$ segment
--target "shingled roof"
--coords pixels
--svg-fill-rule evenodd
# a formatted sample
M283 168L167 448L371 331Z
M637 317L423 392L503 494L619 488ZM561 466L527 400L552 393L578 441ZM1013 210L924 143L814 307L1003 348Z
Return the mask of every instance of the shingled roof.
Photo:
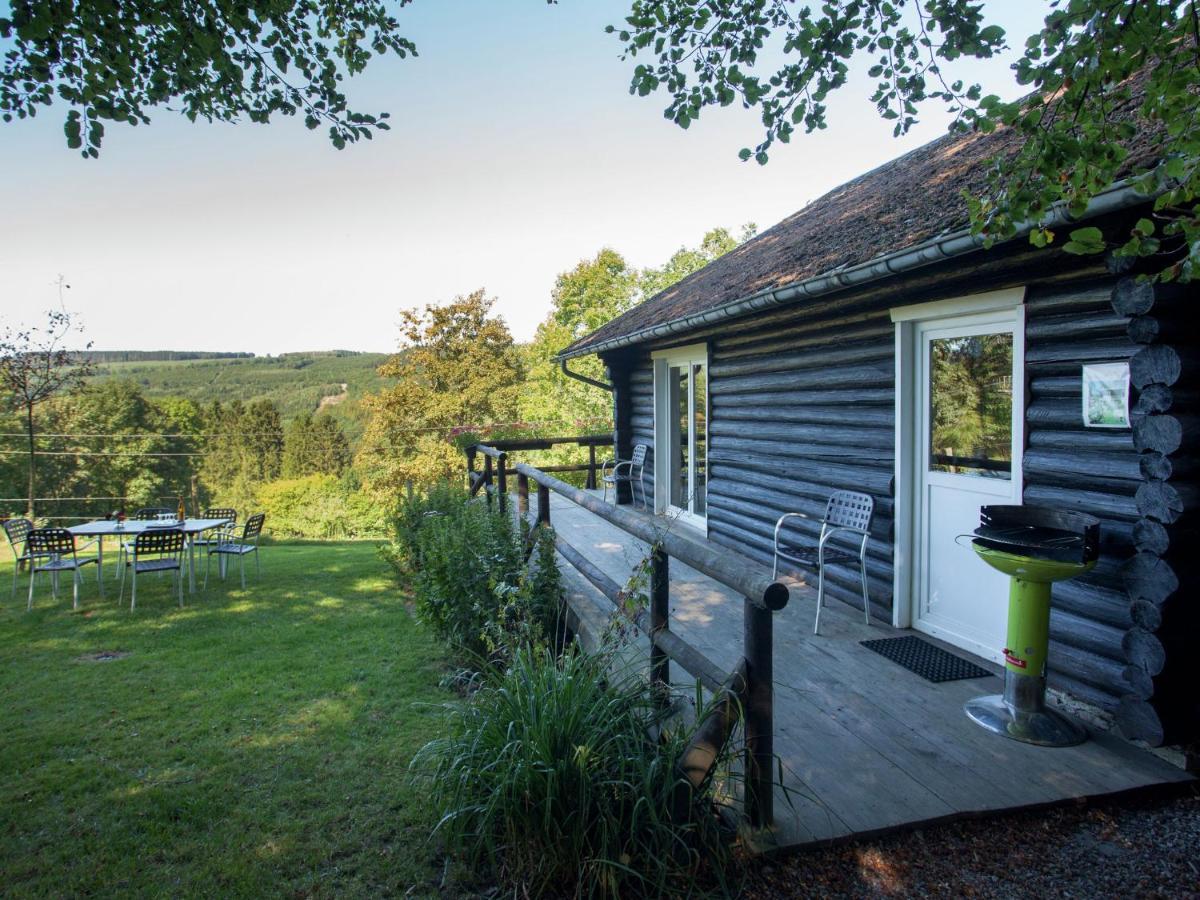
M1003 127L991 133L948 134L830 191L773 227L577 341L560 353L562 357L578 356L654 328L728 306L750 297L862 264L967 228L968 212L962 191L977 192L986 185L990 159L1011 157L1017 150L1022 136ZM1144 133L1124 167L1146 163L1156 153L1155 142Z

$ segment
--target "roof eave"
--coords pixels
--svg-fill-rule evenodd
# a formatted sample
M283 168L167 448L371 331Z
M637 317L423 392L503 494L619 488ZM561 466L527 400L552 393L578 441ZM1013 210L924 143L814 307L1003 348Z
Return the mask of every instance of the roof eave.
M613 350L690 331L756 312L870 283L982 249L985 239L964 228L847 268L834 270L793 283L746 296L702 312L692 314L579 348L568 348L556 355L555 359L564 360ZM1064 204L1056 204L1046 218L1038 223L1022 223L1010 240L1026 235L1036 227L1055 227L1107 214L1147 202L1153 197L1141 192L1131 181L1120 181L1091 199L1082 217L1072 217Z

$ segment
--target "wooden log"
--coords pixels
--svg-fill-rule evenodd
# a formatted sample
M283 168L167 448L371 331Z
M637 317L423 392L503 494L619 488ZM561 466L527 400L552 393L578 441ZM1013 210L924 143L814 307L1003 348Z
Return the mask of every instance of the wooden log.
M744 636L743 641L747 683L743 708L745 749L746 813L752 827L763 828L773 824L774 765L773 666L773 614L748 597L744 603Z
M520 464L517 468L539 483L539 496L552 490L625 531L651 544L659 543L669 555L745 596L754 598L768 609L781 610L789 600L787 586L770 577L769 573L745 558L686 535L663 528L656 522L603 501L592 494L572 486L525 464Z
M1025 503L1051 506L1090 514L1103 519L1107 518L1120 519L1132 523L1143 515L1133 497L1120 496L1094 491L1055 487L1036 484L1026 486L1024 490Z
M792 406L780 407L758 404L747 406L741 404L719 409L719 415L713 417L713 421L750 423L747 427L760 423L792 423L806 425L819 425L894 428L894 406L880 405L866 405L857 403L840 406Z
M1114 701L1127 690L1127 683L1123 675L1124 661L1117 660L1066 644L1052 638L1048 649L1047 664L1049 669L1073 679L1087 683L1107 694Z
M810 389L861 388L869 389L890 388L894 380L894 366L891 360L878 363L825 369L820 368L750 375L714 377L711 383L711 389L714 394L720 391L739 391L745 393L787 391L804 391Z
M762 455L804 457L819 461L845 464L854 461L865 466L870 465L891 470L894 465L892 448L855 446L851 444L839 444L836 439L824 442L781 441L722 435L713 437L710 442L710 452L717 451L750 455Z
M1138 459L1131 454L1116 455L1086 451L1066 453L1060 451L1030 448L1023 456L1023 470L1027 483L1041 481L1072 487L1089 488L1102 488L1124 494L1132 494L1143 478Z
M1193 442L1197 434L1197 422L1190 417L1178 417L1166 414L1155 414L1136 417L1133 422L1133 434L1134 448L1139 452L1153 451L1167 455L1174 453L1186 442Z
M1157 341L1167 326L1158 318L1153 316L1135 316L1129 320L1126 332L1130 340L1138 344L1149 344Z
M714 359L730 360L752 355L760 355L778 352L792 352L807 348L825 348L836 345L857 342L891 343L894 335L894 326L888 319L874 316L870 322L851 327L825 327L807 323L774 329L744 333L732 333L713 342L712 355Z
M551 523L550 497L548 488L539 481L537 488L537 520L539 525L545 526L549 526Z
M677 785L672 796L672 816L675 821L684 822L688 820L693 796L701 790L711 777L715 766L740 721L747 698L747 664L744 657L738 663L703 714L677 764L677 771L682 777L682 783Z
M771 408L789 406L816 405L876 405L881 406L894 405L894 393L889 387L827 390L807 390L801 393L783 391L779 392L740 391L730 390L728 385L714 383L711 389L710 404L714 410L732 407L741 407L750 404Z
M1056 341L1067 339L1078 341L1120 337L1126 335L1129 319L1122 315L1096 313L1082 315L1073 312L1069 315L1028 319L1026 327L1026 338L1029 343Z
M894 429L890 427L884 428L820 425L801 425L784 422L776 423L761 422L747 423L720 418L709 422L709 436L715 443L719 438L731 436L754 440L837 446L866 447L881 451L886 450L890 457L894 442Z
M1076 649L1119 662L1125 662L1122 641L1125 631L1115 627L1094 621L1089 617L1074 614L1058 608L1052 608L1050 620L1050 635L1053 640Z
M1137 698L1143 700L1149 700L1153 697L1155 688L1153 677L1137 666L1128 666L1124 669L1123 674L1129 686L1129 691Z
M875 515L882 518L892 518L894 507L893 499L884 492L882 496L869 492L866 478L860 479L857 485L852 482L813 481L805 478L789 478L735 463L734 462L709 462L709 470L713 474L708 486L709 493L719 493L735 497L744 486L761 489L754 492L757 498L781 513L798 511L791 499L797 498L818 504L822 512L829 501L829 494L844 487L869 493L875 500ZM876 472L871 481L887 490L890 480Z
M669 628L669 559L659 546L652 550L651 558L649 615L652 634L657 634ZM652 642L650 658L650 676L653 683L659 686L664 694L669 690L671 684L668 657L658 644Z
M1155 302L1155 286L1153 282L1132 277L1127 277L1119 280L1114 286L1111 292L1111 307L1116 314L1123 316L1140 316L1150 312Z
M1113 589L1081 584L1078 578L1069 581L1056 583L1053 587L1053 608L1060 609L1125 631L1134 624L1130 612L1130 601L1123 591Z
M518 515L522 521L527 519L529 507L529 480L527 476L523 474L518 474Z
M1126 660L1132 665L1138 666L1154 677L1162 672L1166 662L1166 653L1161 641L1156 635L1136 626L1125 633L1122 640L1122 645Z
M1030 286L1027 291L1025 306L1027 318L1036 318L1067 313L1084 314L1095 312L1107 313L1111 311L1111 279L1106 279L1098 282L1081 283L1077 280L1064 285L1047 286L1043 285Z
M1048 686L1052 689L1066 694L1076 700L1081 701L1099 709L1112 712L1118 704L1120 695L1109 690L1100 688L1085 681L1074 678L1068 673L1058 671L1053 668L1053 657L1050 661L1051 666L1047 680Z
M1167 529L1158 521L1144 518L1135 523L1133 529L1133 537L1135 546L1139 552L1155 554L1160 556L1166 553L1170 545L1170 538Z
M1142 552L1137 554L1125 564L1122 570L1122 580L1131 599L1135 601L1142 600L1157 604L1161 604L1177 591L1180 585L1179 579L1172 567L1167 561L1154 554Z
M866 467L787 456L747 455L711 449L708 456L710 466L727 467L743 471L758 472L784 479L827 485L831 488L859 489L877 497L894 496L894 474L871 467Z
M750 500L776 512L775 519L787 512L803 512L819 523L833 489L827 484L783 478L751 470L738 469L722 464L712 466L715 474L708 487L709 497L723 496L733 500ZM881 536L886 534L886 520L890 520L894 512L894 502L889 496L875 497L875 517L880 520L880 527L872 530Z
M1135 500L1137 510L1140 515L1160 523L1169 524L1176 522L1185 512L1184 500L1177 489L1170 482L1152 481L1143 484L1137 489Z
M1125 452L1132 452L1132 432L1123 430L1105 430L1069 431L1038 428L1031 429L1028 437L1029 447L1061 449L1072 451L1088 450L1115 454Z
M1074 340L1047 342L1027 348L1026 355L1026 363L1033 366L1064 363L1075 364L1097 362L1113 362L1129 359L1137 350L1137 345L1132 344L1124 334L1119 337L1100 338L1083 341Z
M724 360L718 358L710 361L709 370L712 378L720 379L738 376L748 376L774 372L786 372L817 369L827 372L843 368L852 368L882 360L894 360L894 344L890 341L886 343L876 342L835 346L822 348L807 348L797 352L777 352L758 355L750 355Z
M1139 458L1139 470L1143 479L1147 481L1168 481L1173 473L1173 465L1171 460L1165 455L1159 452L1150 452L1142 454Z
M1182 373L1183 363L1179 352L1171 346L1160 344L1153 344L1140 349L1130 360L1130 380L1133 387L1141 390L1152 384L1173 385L1178 381Z
M1157 632L1162 627L1163 617L1161 605L1145 600L1139 600L1132 603L1130 607L1131 617L1135 625L1151 633Z
M1135 398L1130 410L1130 415L1144 415L1169 412L1174 403L1173 388L1164 384L1154 383L1134 391Z
M1165 732L1162 722L1157 712L1151 704L1133 694L1129 694L1122 698L1114 715L1114 721L1121 732L1127 739L1143 741L1154 748L1163 744Z
M1062 397L1073 398L1076 403L1080 402L1082 391L1082 378L1078 375L1057 375L1034 378L1030 382L1030 393L1036 399L1051 397L1057 398Z

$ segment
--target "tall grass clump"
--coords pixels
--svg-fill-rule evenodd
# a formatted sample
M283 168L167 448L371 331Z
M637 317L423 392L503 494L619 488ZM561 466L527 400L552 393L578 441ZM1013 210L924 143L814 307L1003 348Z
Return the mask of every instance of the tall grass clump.
M505 668L486 672L477 690L462 702L447 707L447 735L426 745L413 760L413 773L441 816L438 828L449 848L477 871L486 871L521 896L631 897L695 893L697 876L719 874L726 856L710 806L697 796L683 820L670 818L671 800L680 783L674 766L687 735L663 729L665 716L640 672L614 673L611 654L570 651L557 657L545 644L516 647Z

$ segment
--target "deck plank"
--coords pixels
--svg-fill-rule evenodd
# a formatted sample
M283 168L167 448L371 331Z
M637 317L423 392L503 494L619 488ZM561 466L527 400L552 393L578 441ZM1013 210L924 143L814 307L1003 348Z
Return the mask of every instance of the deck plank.
M776 752L782 761L791 804L777 791L778 842L792 845L884 831L934 820L1095 797L1157 784L1191 781L1189 775L1115 735L1090 729L1091 740L1076 748L1041 748L1003 739L973 724L962 711L964 701L1002 689L998 676L933 684L860 645L861 640L905 633L878 622L866 625L859 612L834 600L822 615L822 635L811 635L816 593L803 584L795 585L789 606L775 616ZM674 559L671 568L670 627L724 668L732 668L742 653L742 598ZM645 560L647 545L554 494L551 519L560 534L621 585ZM605 600L572 572L567 577L574 593L593 591L596 610L605 609ZM672 681L685 695L694 681L672 662Z

